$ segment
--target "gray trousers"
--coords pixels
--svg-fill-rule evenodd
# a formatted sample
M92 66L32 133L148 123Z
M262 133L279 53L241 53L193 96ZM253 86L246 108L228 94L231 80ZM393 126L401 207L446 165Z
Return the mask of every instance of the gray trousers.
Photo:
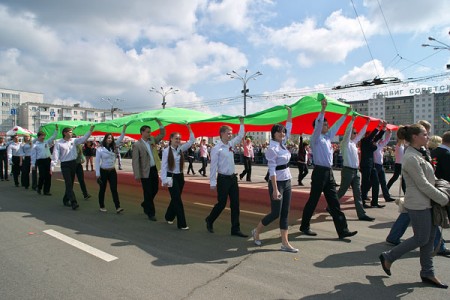
M425 210L408 210L414 235L389 251L383 253L384 256L388 261L393 262L398 259L403 255L419 247L420 247L420 259L421 269L420 276L425 277L434 277L434 270L432 258L432 255L436 231L436 227L432 222L432 216L431 209L427 209Z
M358 218L362 217L366 215L366 213L363 207L360 186L360 176L358 170L346 167L341 170L341 182L340 187L338 191L338 199L341 199L346 193L350 186L352 187L353 195L355 206Z

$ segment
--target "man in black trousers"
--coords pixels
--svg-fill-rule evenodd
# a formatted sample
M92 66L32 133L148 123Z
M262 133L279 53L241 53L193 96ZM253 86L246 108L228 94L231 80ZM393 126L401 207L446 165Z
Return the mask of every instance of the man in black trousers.
M310 144L314 159L314 167L311 178L312 180L310 196L304 208L300 230L304 235L314 236L318 235L310 229L310 221L323 191L328 205L328 211L332 217L339 239L354 236L358 231L349 231L344 213L340 210L340 206L336 190L336 183L334 179L332 168L333 162L333 153L331 141L335 136L338 130L351 110L348 106L346 113L330 128L328 128L328 122L324 117L327 104L326 97L321 100L322 109L317 118L313 124L314 130L310 140Z
M378 128L369 133L366 133L366 135L360 142L361 161L360 164L361 176L362 180L361 185L361 194L364 208L369 208L371 207L382 208L386 206L378 204L378 190L376 189L372 191L372 201L370 206L365 203L365 201L369 200L368 196L368 192L372 185L379 185L377 171L374 165L374 153L377 149L377 143L383 136L385 132L387 122L380 120ZM376 182L372 182L375 178Z

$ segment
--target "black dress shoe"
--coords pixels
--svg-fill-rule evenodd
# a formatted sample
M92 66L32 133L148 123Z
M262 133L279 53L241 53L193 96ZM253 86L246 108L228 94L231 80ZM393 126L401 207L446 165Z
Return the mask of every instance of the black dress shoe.
M425 283L433 285L433 286L438 288L447 289L448 287L449 286L440 282L434 281L433 279L426 277L422 277L421 275L421 279L423 283Z
M375 218L367 216L368 215L364 215L364 216L359 217L359 220L364 221L368 221L370 222L375 220Z
M37 193L39 194L43 194L42 193L40 189L37 189Z
M363 203L363 208L371 208L373 207L365 203Z
M148 215L148 219L151 221L152 221L156 222L157 220L155 216Z
M76 210L79 206L77 202L72 202L71 204L72 210Z
M246 238L249 236L245 234L240 231L236 231L238 232L232 232L231 234L232 236L236 236Z
M377 204L375 205L371 205L372 208L383 208L386 206L384 205Z
M44 193L45 196L51 196L53 194L49 193ZM40 193L39 192L39 194L40 194Z
M205 218L206 226L208 232L213 233L214 233L213 226L213 225L209 220L208 218Z
M67 207L70 207L71 206L70 202L63 202L63 205Z
M312 231L312 230L308 228L309 229L303 229L305 230L300 229L300 233L301 232L306 235L309 236L317 236L317 233Z
M448 257L450 257L450 249L445 248L444 250L437 253L437 255Z
M385 199L386 202L392 202L396 201L396 199L391 197L392 198Z
M384 254L380 254L379 258L381 263L381 265L385 273L389 276L391 276L391 272L390 269L388 269L385 265L385 259L383 255Z
M339 239L343 240L342 239L356 235L359 232L357 231L344 231L343 233L339 234Z

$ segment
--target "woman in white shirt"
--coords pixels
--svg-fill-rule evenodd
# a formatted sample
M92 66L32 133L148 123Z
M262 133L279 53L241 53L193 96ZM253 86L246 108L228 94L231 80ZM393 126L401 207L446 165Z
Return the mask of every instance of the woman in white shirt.
M117 190L117 173L115 167L116 157L116 144L113 136L111 133L107 133L102 141L101 146L97 149L96 156L95 166L96 174L97 181L100 186L99 195L99 204L101 212L106 212L105 204L104 203L105 193L108 181L110 185L110 189L113 197L113 201L116 209L116 213L121 213L124 209L120 207L119 197ZM117 139L117 146L121 143L124 137L127 125L124 125L121 136Z
M189 228L186 222L183 204L181 197L185 181L183 172L184 162L184 152L188 150L195 141L195 138L190 125L187 125L190 135L189 141L180 146L181 136L178 132L171 133L170 137L169 146L164 149L162 154L161 177L162 185L168 187L171 199L165 215L165 219L168 224L173 224L174 219L177 218L177 227L182 230L188 230Z
M410 217L414 235L390 250L382 253L379 257L382 267L387 275L391 275L390 269L392 264L403 255L419 247L420 247L420 262L421 266L420 277L423 282L439 288L448 288L448 286L435 277L432 257L433 247L436 231L436 226L433 222L431 208L431 200L443 206L449 203L449 197L435 187L435 181L434 170L431 162L427 160L427 154L425 148L429 139L427 132L423 126L419 124L415 124L399 129L410 146L406 150L403 159L402 172L404 176L406 184L406 192L404 201L404 205Z
M262 243L259 236L263 228L278 218L282 242L281 251L296 253L298 250L290 245L288 238L288 219L291 197L291 174L289 168L289 164L291 156L290 150L286 148L286 142L292 130L292 111L290 107L286 107L288 111L288 116L285 128L282 124L275 124L272 128L271 133L272 139L266 151L265 156L268 162L269 174L270 179L268 185L269 193L271 204L271 212L265 216L251 232L255 245L260 246Z

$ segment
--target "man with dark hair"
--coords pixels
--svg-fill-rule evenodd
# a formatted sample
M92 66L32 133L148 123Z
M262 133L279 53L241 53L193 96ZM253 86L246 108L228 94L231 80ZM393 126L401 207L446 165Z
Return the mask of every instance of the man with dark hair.
M435 166L435 176L439 179L443 179L450 182L450 131L448 131L443 134L442 139L442 144L437 147L431 151L431 155L432 161ZM435 247L439 247L437 253L438 255L450 257L450 249L446 249L445 243L442 238L442 234L438 227L438 237L440 241L436 242L435 240Z
M45 140L46 135L43 131L39 131L37 135L37 139L35 142L31 151L31 166L34 171L37 169L39 170L39 180L37 186L37 193L41 194L43 188L43 194L49 196L50 196L51 180L51 157L50 148L53 142L57 135L58 131L58 126L56 123L54 134L47 140Z
M57 164L58 160L61 162L61 172L63 176L65 184L65 194L63 198L63 204L66 206L71 206L74 211L79 207L73 190L73 186L76 172L77 162L76 163L77 154L77 145L83 144L89 137L92 133L95 125L92 125L87 133L82 138L72 138L73 134L72 129L68 127L63 129L63 138L57 141L53 150L52 167L53 167Z
M379 189L372 189L372 201L370 206L364 203L368 200L368 193L372 185L379 186L377 172L374 166L374 153L377 149L377 145L378 141L382 138L385 132L387 123L384 121L380 120L378 129L374 129L372 132L368 132L364 138L362 138L360 143L361 159L360 167L362 180L361 183L361 194L364 208L369 208L371 207L382 208L386 206L378 204L378 195ZM372 182L375 180L377 182Z
M239 214L239 190L237 176L235 172L234 155L234 147L241 141L244 136L244 120L242 116L240 119L240 129L238 135L232 139L232 131L231 127L225 125L220 128L220 140L213 148L211 152L210 187L214 191L217 187L217 203L213 208L209 216L205 219L207 230L212 233L214 232L213 227L213 223L219 216L225 207L229 196L230 200L231 220L232 225L231 230L231 235L242 237L248 237L240 231Z
M197 171L204 177L206 177L206 169L208 161L209 154L208 152L208 148L206 144L206 139L202 139L199 148L199 154L202 165L202 168Z
M336 190L336 183L334 179L332 168L333 160L333 149L331 145L331 141L336 135L338 130L351 110L348 106L346 113L329 128L327 120L324 117L327 104L326 97L321 100L322 109L317 118L313 124L314 130L310 140L310 144L314 158L314 167L311 178L312 182L310 192L310 196L304 208L300 229L301 232L310 236L318 235L310 229L310 221L323 191L328 205L328 210L333 220L339 239L354 236L358 231L349 231L344 213L340 210L340 206Z
M4 137L0 137L0 179L1 181L8 180L8 168L7 149L7 145L4 140Z
M156 221L154 199L158 191L159 180L158 175L161 165L157 147L158 143L162 140L166 133L165 129L160 120L156 119L160 129L160 134L155 137L151 137L151 130L150 126L145 125L140 128L141 139L134 144L132 151L132 165L134 176L137 181L141 181L141 183L143 190L144 199L141 205L145 213L151 221Z

